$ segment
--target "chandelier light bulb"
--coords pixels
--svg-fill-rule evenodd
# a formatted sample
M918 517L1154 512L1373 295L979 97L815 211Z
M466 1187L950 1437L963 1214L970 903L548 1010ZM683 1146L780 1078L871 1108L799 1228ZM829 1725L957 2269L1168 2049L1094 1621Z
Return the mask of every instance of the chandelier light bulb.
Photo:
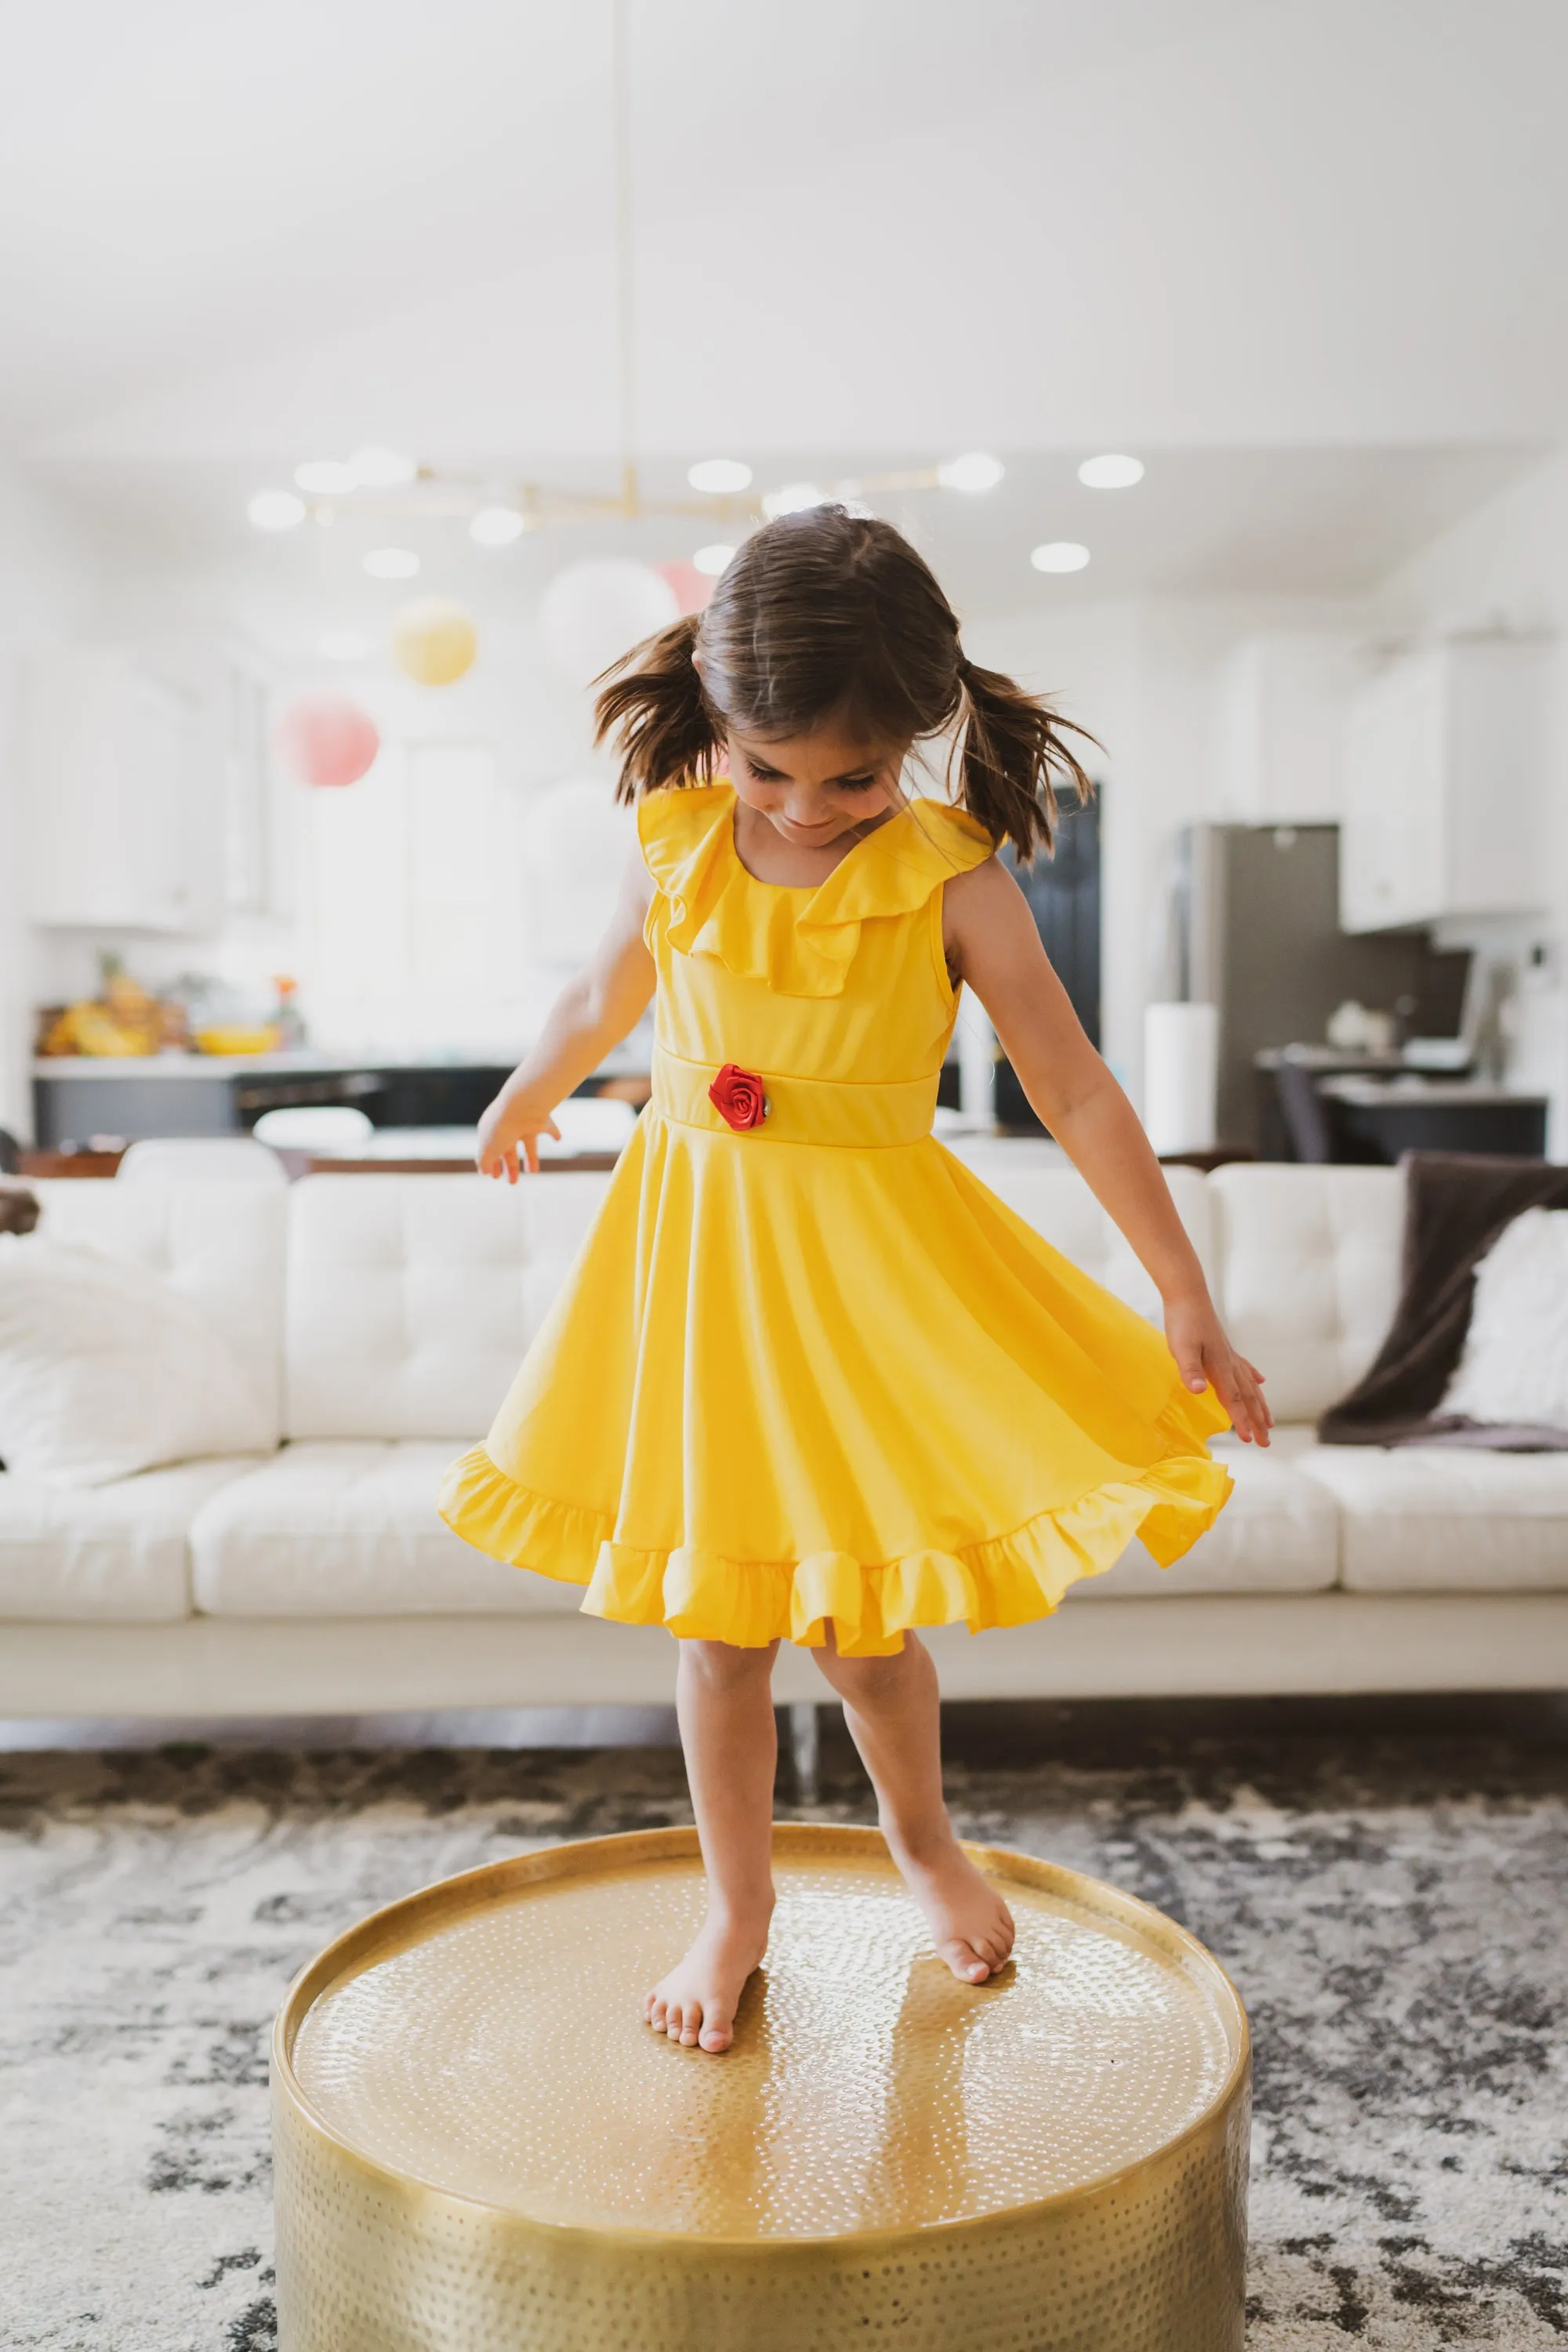
M247 516L252 526L259 530L273 532L292 529L304 520L307 509L305 501L292 491L282 489L264 489L252 496L247 506Z
M294 480L300 488L314 496L339 496L352 491L357 485L358 478L352 465L337 459L321 459L303 463L295 468Z
M1004 478L1005 468L1000 461L989 454L973 451L941 463L936 469L940 487L972 494L981 493L994 488Z
M1068 573L1083 570L1090 562L1090 551L1083 543L1068 541L1058 541L1037 545L1031 552L1030 561L1035 570L1046 573Z
M394 449L379 446L367 446L353 453L348 463L356 485L368 488L394 488L405 486L416 478L418 468L413 458Z
M383 580L402 580L415 577L421 569L420 558L415 551L397 548L384 548L371 551L363 556L363 564L364 571L373 577Z
M526 516L516 509L500 503L480 509L472 517L469 525L469 535L479 545L499 547L510 544L523 533L528 527Z
M1109 453L1086 458L1077 468L1078 479L1087 487L1102 489L1124 488L1136 485L1144 476L1145 468L1142 461L1129 455Z
M752 478L752 468L742 461L729 458L713 458L694 463L688 471L688 481L693 488L704 493L720 495L742 492L749 487Z
M825 502L827 495L819 485L808 482L799 482L786 485L763 496L762 502L764 512L769 520L808 509Z

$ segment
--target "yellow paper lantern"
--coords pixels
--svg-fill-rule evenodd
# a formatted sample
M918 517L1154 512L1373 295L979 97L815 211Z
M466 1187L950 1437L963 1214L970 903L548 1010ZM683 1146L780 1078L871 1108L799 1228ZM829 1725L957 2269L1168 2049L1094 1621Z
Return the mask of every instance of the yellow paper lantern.
M408 677L426 686L446 686L462 677L472 666L479 647L475 625L461 606L438 599L421 599L402 607L394 624L393 652L396 665Z

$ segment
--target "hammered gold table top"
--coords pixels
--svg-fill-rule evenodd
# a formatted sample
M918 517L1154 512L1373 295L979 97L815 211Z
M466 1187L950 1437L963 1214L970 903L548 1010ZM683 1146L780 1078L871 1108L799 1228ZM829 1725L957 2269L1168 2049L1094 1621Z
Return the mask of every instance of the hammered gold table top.
M642 1994L679 1955L701 1917L703 1880L689 1831L606 1840L536 1855L467 1874L379 1915L323 1956L292 1994L280 2042L306 2109L337 2141L394 2174L542 2222L738 2241L814 2239L973 2220L1060 2195L1137 2164L1212 2112L1245 2059L1246 2020L1218 1965L1171 1922L1089 1879L1016 1855L973 1848L1012 1906L1019 1930L1015 1962L994 1984L962 1986L941 1963L875 1832L803 1827L776 1832L777 1909L765 1965L748 1987L731 2050L719 2057L675 2046L641 2022Z

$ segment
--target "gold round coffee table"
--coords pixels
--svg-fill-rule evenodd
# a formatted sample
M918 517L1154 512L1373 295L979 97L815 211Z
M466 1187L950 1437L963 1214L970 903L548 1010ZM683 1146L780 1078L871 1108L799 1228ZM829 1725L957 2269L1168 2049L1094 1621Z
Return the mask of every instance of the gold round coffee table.
M280 2352L836 2352L849 2346L945 2352L963 2340L994 2352L1241 2352L1249 2056L1242 2004L1213 1957L1163 1915L1093 1880L1003 1849L969 1849L1014 1908L1016 1959L993 1984L961 1986L939 1961L875 1831L801 1825L774 1830L779 1904L765 1967L747 1987L731 2050L719 2058L673 2044L641 2023L641 1993L678 1956L701 1913L702 1885L695 1832L678 1829L554 1846L442 1882L370 1916L326 1949L294 1982L275 2027L272 2066Z

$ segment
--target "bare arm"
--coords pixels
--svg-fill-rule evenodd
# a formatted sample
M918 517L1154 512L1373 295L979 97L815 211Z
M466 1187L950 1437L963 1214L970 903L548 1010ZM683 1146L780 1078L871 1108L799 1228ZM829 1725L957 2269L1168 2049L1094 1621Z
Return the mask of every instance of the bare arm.
M518 1181L520 1150L527 1171L538 1171L537 1137L542 1133L559 1136L550 1113L637 1024L655 991L656 969L642 935L653 885L638 855L627 866L615 915L586 967L560 993L533 1047L484 1112L479 1124L477 1164L482 1173Z
M1261 1375L1230 1347L1208 1293L1205 1278L1141 1124L1122 1090L1085 1034L1044 950L1026 901L1008 870L994 858L945 886L944 938L951 970L975 990L1029 1100L1130 1244L1161 1292L1168 1342L1186 1386L1196 1391L1211 1381L1240 1436L1267 1445L1271 1420L1260 1391Z

